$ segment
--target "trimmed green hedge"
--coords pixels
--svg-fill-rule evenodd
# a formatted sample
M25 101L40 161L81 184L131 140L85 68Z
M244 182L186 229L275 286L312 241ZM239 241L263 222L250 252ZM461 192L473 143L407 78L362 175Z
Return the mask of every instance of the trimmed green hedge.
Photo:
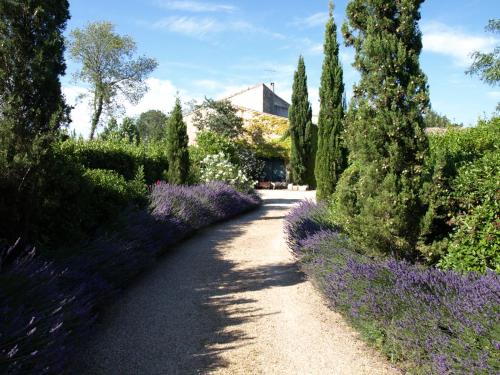
M499 270L499 256L495 254L500 246L499 189L498 182L500 178L499 170L500 140L500 116L487 121L480 121L475 128L450 130L443 135L430 135L430 153L426 161L426 171L427 179L421 198L427 207L427 212L423 220L419 249L423 257L431 264L439 263L444 267L463 271L470 270L483 271L487 268Z
M168 169L168 163L165 146L159 143L152 143L136 145L131 143L124 142L104 141L97 140L93 141L75 140L70 139L58 145L58 151L63 157L68 158L74 163L80 164L86 168L95 169L103 169L112 170L120 174L127 180L133 179L139 167L143 165L146 183L150 184L158 180L164 180Z
M141 206L147 204L147 185L164 179L168 165L163 147L159 144L143 145L99 141L67 140L53 146L44 172L43 191L39 193L43 200L40 205L42 210L36 231L41 242L52 245L72 243L91 234L99 228L105 226L122 210L130 205Z

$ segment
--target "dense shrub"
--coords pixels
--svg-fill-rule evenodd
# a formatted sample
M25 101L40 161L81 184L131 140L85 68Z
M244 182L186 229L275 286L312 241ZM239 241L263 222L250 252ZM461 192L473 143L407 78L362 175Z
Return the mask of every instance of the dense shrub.
M450 238L448 251L441 261L440 266L447 268L465 271L473 270L483 272L488 268L500 272L500 152L487 152L482 158L476 161L464 164L458 171L457 176L453 181L453 192L449 195L458 213L450 220L455 229Z
M496 117L488 121L480 121L476 128L451 130L443 134L430 136L431 151L425 163L426 180L421 197L427 208L422 224L422 228L418 248L420 253L429 263L438 263L450 251L457 254L463 251L463 256L449 257L445 266L461 270L468 269L483 270L487 267L496 268L491 256L484 256L499 247L498 228L498 155L500 148L500 118ZM472 255L470 251L471 247L481 248L476 259L466 259L464 264L459 259L464 258L465 254ZM465 239L470 235L470 240Z
M225 182L241 191L247 192L253 189L257 181L252 180L237 166L232 163L226 155L222 153L211 155L207 155L201 164L201 180L205 183L217 181Z
M44 178L42 195L44 199L41 204L44 214L38 222L38 240L45 244L53 245L77 242L80 238L93 233L97 228L106 225L118 215L124 208L132 205L143 206L147 204L147 191L144 179L144 170L141 165L134 171L134 175L129 181L116 171L109 169L99 169L87 168L70 157L65 157L56 151L51 155L52 159L44 174Z
M0 352L0 373L17 374L57 374L63 371L72 352L75 341L88 331L98 312L98 307L108 303L118 290L127 285L134 276L155 262L157 256L166 251L168 247L184 238L196 229L233 216L257 206L261 202L257 196L241 193L222 183L216 183L193 187L181 187L158 182L151 189L151 209L131 209L120 215L115 231L103 230L97 237L61 254L50 261L43 255L35 256L31 250L18 252L17 247L9 248L0 242ZM95 178L116 178L106 175Z
M191 178L192 182L206 182L202 176L203 162L208 156L215 155L222 153L226 156L229 162L240 169L244 175L252 179L257 180L261 177L264 167L264 163L258 158L253 146L246 141L241 139L232 139L227 136L221 135L214 132L204 131L197 134L196 145L191 147L190 152L192 174Z
M60 144L56 150L57 156L63 158L70 160L87 168L96 169L105 169L112 170L120 174L127 180L133 179L139 167L143 165L146 182L150 184L154 182L165 178L168 167L168 163L165 146L160 143L152 143L136 145L132 143L124 142L115 142L74 140L70 139Z
M402 261L371 258L354 251L348 241L330 228L324 228L317 216L320 209L309 202L301 205L290 213L287 219L287 237L305 270L316 278L331 302L332 307L344 314L368 342L380 349L392 360L413 373L424 374L487 374L496 373L500 365L499 344L500 327L498 321L500 310L500 277L491 271L483 275L472 273L464 276L454 272L416 266ZM308 227L318 230L295 230Z

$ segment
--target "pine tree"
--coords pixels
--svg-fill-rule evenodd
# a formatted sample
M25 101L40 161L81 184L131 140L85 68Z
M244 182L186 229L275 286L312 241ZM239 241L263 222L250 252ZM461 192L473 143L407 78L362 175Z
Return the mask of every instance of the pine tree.
M7 219L0 229L0 237L7 237L19 235L29 236L37 213L39 185L43 170L43 160L50 148L51 142L58 136L60 125L68 120L68 110L61 93L61 86L59 77L65 73L64 48L64 38L63 34L69 15L69 5L67 0L52 0L8 1L2 0L0 4L0 217Z
M419 224L423 211L418 195L422 182L422 167L428 145L424 130L423 112L430 106L426 78L419 65L419 56L422 48L421 35L418 26L420 15L419 9L424 0L387 1L383 0L351 0L347 8L348 22L342 27L347 46L354 46L356 53L354 66L361 72L361 80L353 89L354 94L347 117L348 127L348 146L351 165L343 175L337 188L336 201L336 211L339 221L347 230L352 238L366 250L373 250L412 260L414 256Z
M343 139L344 128L343 124L344 118L344 105L343 98L344 94L343 71L339 57L339 45L337 41L337 28L333 16L333 2L330 2L329 20L326 25L324 49L325 58L324 58L320 90L320 110L318 126L318 150L316 156L316 167L315 172L317 184L317 199L327 199L334 193L337 182L346 165L346 151Z
M184 184L187 182L189 171L189 161L188 142L187 127L183 119L181 104L178 98L167 123L166 137L167 145L167 156L169 165L168 174L168 181L173 184Z
M305 64L302 56L300 56L297 70L294 75L292 102L289 112L291 144L291 158L290 162L291 168L291 179L294 184L302 185L304 184L315 185L314 177L315 143L315 125L312 124L312 109L308 97L307 80Z

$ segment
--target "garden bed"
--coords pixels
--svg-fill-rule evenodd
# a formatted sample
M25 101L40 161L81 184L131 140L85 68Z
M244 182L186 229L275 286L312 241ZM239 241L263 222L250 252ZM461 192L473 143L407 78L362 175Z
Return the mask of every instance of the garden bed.
M260 205L260 198L253 194L243 194L223 183L213 183L193 187L175 186L160 182L150 188L151 208L142 210L130 209L117 220L117 229L100 235L70 251L62 252L63 256L52 259L37 255L34 248L24 247L19 243L9 248L0 249L0 361L0 372L11 374L56 374L64 371L77 340L90 333L100 308L112 298L137 275L155 262L156 258L175 244L201 228L235 216Z
M424 374L488 374L497 373L500 366L500 327L499 323L500 303L500 277L494 272L463 274L415 265L393 259L377 259L359 253L339 231L325 219L327 215L326 207L306 201L293 210L286 219L286 233L289 244L304 271L320 286L333 308L343 314L367 342L381 350L390 360L411 373Z

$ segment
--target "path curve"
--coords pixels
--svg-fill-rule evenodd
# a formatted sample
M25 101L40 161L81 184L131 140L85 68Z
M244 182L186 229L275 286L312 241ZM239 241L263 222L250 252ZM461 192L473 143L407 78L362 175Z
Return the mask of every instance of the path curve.
M205 229L161 259L157 265L125 292L118 301L106 310L91 340L79 353L69 372L81 374L207 374L349 374L398 374L382 357L363 344L338 314L330 310L320 294L296 267L283 238L283 219L288 210L302 199L314 197L310 192L264 191L264 206L235 220Z

